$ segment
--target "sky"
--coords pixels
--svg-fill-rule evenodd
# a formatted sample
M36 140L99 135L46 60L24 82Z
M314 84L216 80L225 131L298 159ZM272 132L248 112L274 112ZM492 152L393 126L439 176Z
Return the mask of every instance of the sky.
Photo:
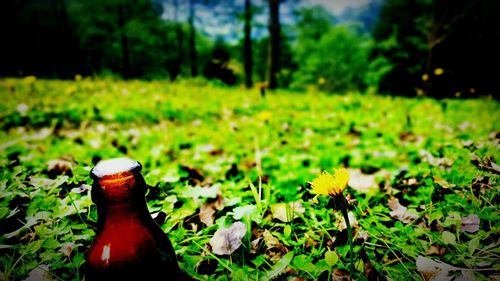
M324 7L333 14L337 15L343 12L345 8L350 7L357 7L361 6L370 2L370 0L307 0L309 6L310 5L320 5Z
M243 28L242 24L234 24L225 23L223 19L220 15L226 15L233 16L243 11L244 4L244 0L224 0L219 3L232 3L232 6L226 4L218 5L214 8L208 8L201 6L197 6L195 10L196 18L195 26L203 33L213 38L222 37L230 40L235 38L227 38L234 34L240 34ZM293 9L299 7L308 7L318 5L322 6L327 10L334 15L340 15L347 7L356 8L368 3L372 0L298 0L294 1L286 1L280 5L280 10L281 20L284 24L291 23L292 19ZM268 19L267 10L267 5L263 4L268 0L252 0L253 3L260 3L264 10L261 13L254 16L254 22L253 37L259 37L265 30ZM179 4L178 7L178 21L187 21L188 13L188 1L177 0ZM163 18L173 20L174 18L173 0L163 0L164 10Z

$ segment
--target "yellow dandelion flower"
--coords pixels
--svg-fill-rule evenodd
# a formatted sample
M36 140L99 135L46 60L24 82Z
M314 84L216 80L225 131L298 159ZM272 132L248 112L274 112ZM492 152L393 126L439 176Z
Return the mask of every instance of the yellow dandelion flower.
M349 177L348 171L344 168L334 169L334 173L333 175L325 171L317 178L313 180L312 185L312 193L317 195L325 195L336 196L341 194L346 187L348 183Z
M423 82L424 81L428 81L429 79L429 75L427 74L423 74L422 77Z
M270 120L272 117L272 113L269 111L263 111L259 113L256 116L257 119L265 122Z
M441 68L436 68L434 71L434 75L438 76L443 74L444 72L445 71Z
M354 270L352 234L351 226L349 221L348 210L349 204L345 197L341 194L348 184L349 178L349 172L344 168L334 169L334 175L324 171L320 176L313 180L312 185L312 193L317 195L313 200L316 204L318 195L330 195L333 199L333 208L341 211L345 221L348 234L349 247L350 253L350 267L349 265L350 276L353 276Z
M23 83L27 85L30 85L35 83L37 79L35 76L28 76L23 78Z
M320 85L324 85L326 83L326 79L324 77L320 77L318 80L318 84Z

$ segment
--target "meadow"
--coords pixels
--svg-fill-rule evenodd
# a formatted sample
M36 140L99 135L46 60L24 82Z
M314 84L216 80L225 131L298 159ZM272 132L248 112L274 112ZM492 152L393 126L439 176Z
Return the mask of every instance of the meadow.
M173 243L181 268L201 280L347 280L350 260L346 226L341 214L333 209L331 199L324 196L314 203L310 183L324 171L333 172L333 168L346 167L351 175L345 194L349 203L349 214L354 237L355 280L500 280L499 150L500 130L500 103L492 98L456 99L407 98L363 93L328 94L311 89L305 92L269 91L263 97L258 90L223 86L201 80L161 81L121 81L78 77L75 81L44 80L28 77L23 79L2 79L0 85L0 280L83 280L85 253L95 233L97 214L89 192L92 183L88 172L99 160L125 156L140 161L149 190L146 196L149 210ZM247 227L238 248L226 254L216 253L209 242L217 231L228 227L241 221Z

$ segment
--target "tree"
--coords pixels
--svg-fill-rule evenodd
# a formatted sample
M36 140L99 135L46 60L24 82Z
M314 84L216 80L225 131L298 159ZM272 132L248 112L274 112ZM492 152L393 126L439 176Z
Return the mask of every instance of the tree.
M280 28L281 30L280 21L279 10L280 0L269 0L269 31L269 35L270 39L269 41L268 64L268 76L267 80L269 89L273 89L277 88L278 84L277 76L279 71L280 44L280 39L281 35Z
M181 66L183 62L184 51L183 50L184 45L183 44L184 37L183 34L182 26L179 22L178 15L179 5L178 0L173 0L174 18L174 19L176 38L177 47L176 62L172 67L170 73L170 77L173 81L181 72Z
M454 95L461 96L474 96L478 94L493 95L498 93L500 89L497 80L495 71L490 70L497 68L500 63L498 52L500 48L500 34L498 30L498 15L500 11L500 2L491 0L473 1L459 0L455 1L441 0L432 3L430 14L426 21L427 59L424 76L428 79L424 82L423 89L428 95L441 97Z
M117 14L118 16L117 21L120 34L121 51L122 59L122 75L126 78L130 78L131 74L130 71L130 64L128 38L125 30L126 14L124 4L120 3L116 6L117 10Z
M74 30L80 40L79 44L86 61L86 65L92 73L112 72L121 74L123 78L132 78L139 77L146 78L167 75L165 66L173 63L173 58L170 54L175 49L174 40L170 39L174 33L169 24L160 19L162 9L149 0L135 0L134 2L126 0L72 0L69 5L68 10Z
M321 90L330 91L363 90L365 87L365 79L368 69L368 57L371 46L371 41L363 35L358 35L352 27L344 25L339 25L328 29L315 42L315 44L309 44L311 41L304 38L297 43L297 53L299 68L294 77L294 86L315 85Z
M463 0L441 0L437 1L425 0L412 1L398 0L388 0L382 8L380 17L373 34L377 44L372 58L384 57L394 66L382 79L380 83L380 90L391 93L409 95L417 93L438 97L472 95L482 94L493 95L499 92L499 88L494 72L489 70L496 68L500 63L498 52L500 39L497 16L500 11L500 2L492 0L471 1Z
M19 1L13 0L4 0L0 12L0 29L4 39L0 45L0 75L16 76L21 75L36 75L60 78L74 77L76 73L84 70L84 63L82 55L79 49L79 40L71 25L71 18L67 10L68 2L60 0Z
M244 46L243 51L245 75L245 85L247 88L251 88L253 84L252 75L253 77L252 43L251 35L252 13L251 0L245 0L244 23Z
M379 86L380 91L396 94L405 95L414 95L416 86L421 82L420 78L423 73L423 67L425 64L426 46L425 41L425 29L422 25L424 21L418 19L428 14L424 5L423 1L388 0L382 8L380 14L380 18L374 29L373 36L377 43L371 57L373 61L378 57L385 57L394 67L382 77Z
M189 14L188 21L190 29L189 30L189 41L190 55L191 75L195 78L198 74L198 69L197 63L198 65L197 57L196 42L195 38L196 36L196 32L194 24L195 12L194 4L194 0L189 0Z

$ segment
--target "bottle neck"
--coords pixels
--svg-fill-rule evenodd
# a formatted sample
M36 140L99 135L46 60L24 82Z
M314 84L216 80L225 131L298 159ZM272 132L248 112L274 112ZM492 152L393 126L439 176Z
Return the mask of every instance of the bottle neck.
M128 172L122 172L124 173L106 176L95 180L92 189L92 199L98 207L109 208L116 205L128 205L132 207L136 205L145 205L145 200L144 196L146 191L146 185L144 179L140 173Z
M150 217L145 200L141 200L119 203L98 205L98 221L102 224L106 222L119 223L117 222L124 221L138 220L142 221L146 219L150 219Z

